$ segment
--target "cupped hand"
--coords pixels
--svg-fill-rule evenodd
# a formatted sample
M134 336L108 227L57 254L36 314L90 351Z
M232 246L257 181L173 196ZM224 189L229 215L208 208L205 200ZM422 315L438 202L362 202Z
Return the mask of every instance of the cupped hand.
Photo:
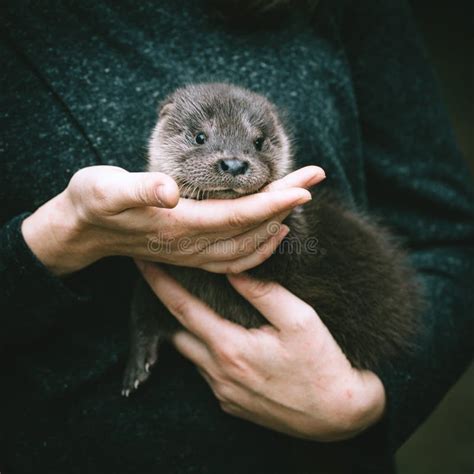
M93 166L78 171L63 192L44 205L24 221L22 229L25 240L36 255L52 272L61 275L76 271L105 256L119 255L184 266L191 266L219 273L244 271L259 264L271 255L289 230L281 222L293 208L312 199L306 188L324 179L324 173L321 168L310 166L297 171L272 184L263 192L233 200L212 200L198 201L180 198L177 184L168 176L161 173L131 173L121 168L109 166Z
M236 290L266 317L270 325L248 330L222 318L202 302L190 294L156 265L136 262L153 291L185 328L173 336L173 342L178 350L193 362L210 386L224 411L230 414L293 436L317 441L334 441L353 437L380 419L385 407L385 393L381 381L373 372L357 370L353 368L330 333L313 308L279 285L260 282L244 274L227 276Z

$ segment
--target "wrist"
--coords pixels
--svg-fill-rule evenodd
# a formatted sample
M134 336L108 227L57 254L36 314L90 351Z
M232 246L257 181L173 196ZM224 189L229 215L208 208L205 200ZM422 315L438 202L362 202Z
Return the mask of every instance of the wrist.
M79 270L87 266L100 258L99 253L94 244L94 239L87 238L89 233L86 225L79 217L72 203L68 197L67 191L63 191L38 209L22 223L22 233L26 243L39 260L55 275L64 276Z

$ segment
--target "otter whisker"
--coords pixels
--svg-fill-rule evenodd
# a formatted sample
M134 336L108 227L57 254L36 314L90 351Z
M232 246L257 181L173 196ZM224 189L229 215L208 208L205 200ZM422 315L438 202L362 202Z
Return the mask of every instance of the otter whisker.
M185 181L184 184L183 191L182 189L181 195L186 198L188 198L190 193L190 191L193 185L192 183Z
M189 183L185 185L184 191L183 193L186 198L188 197L191 189L192 185L193 184Z

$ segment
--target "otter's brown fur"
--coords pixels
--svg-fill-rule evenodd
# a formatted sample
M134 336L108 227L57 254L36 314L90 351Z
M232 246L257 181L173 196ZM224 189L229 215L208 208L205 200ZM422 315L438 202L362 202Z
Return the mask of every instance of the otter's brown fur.
M413 272L404 254L389 233L370 218L353 210L334 195L318 188L309 204L292 212L286 221L291 231L271 258L249 272L257 278L280 283L315 309L353 365L358 368L375 369L391 360L397 354L411 349L419 306L419 297ZM256 191L287 173L293 165L288 135L274 106L262 96L232 85L222 84L204 84L180 89L167 99L162 106L159 120L151 138L149 170L165 171L177 181L183 194L193 198L210 197L234 197ZM127 395L149 376L149 368L156 362L159 343L179 328L177 321L153 294L142 279L138 284L132 304L131 331L131 352L124 379L123 393ZM248 328L261 326L267 321L232 288L225 276L197 269L167 265L166 270L192 293L204 301L219 314ZM216 166L223 157L249 161L248 170L244 174L231 177L223 175ZM204 130L208 141L199 146L192 143L199 132ZM255 139L264 137L262 147L255 147Z

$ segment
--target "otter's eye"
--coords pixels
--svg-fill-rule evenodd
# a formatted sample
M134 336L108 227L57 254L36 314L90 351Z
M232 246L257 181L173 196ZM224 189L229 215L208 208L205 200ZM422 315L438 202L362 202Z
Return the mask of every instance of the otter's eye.
M206 142L207 138L206 134L203 132L198 132L195 137L195 141L198 145L202 145Z
M259 138L255 139L254 144L255 148L257 151L261 151L264 143L265 139L264 137L257 137Z

